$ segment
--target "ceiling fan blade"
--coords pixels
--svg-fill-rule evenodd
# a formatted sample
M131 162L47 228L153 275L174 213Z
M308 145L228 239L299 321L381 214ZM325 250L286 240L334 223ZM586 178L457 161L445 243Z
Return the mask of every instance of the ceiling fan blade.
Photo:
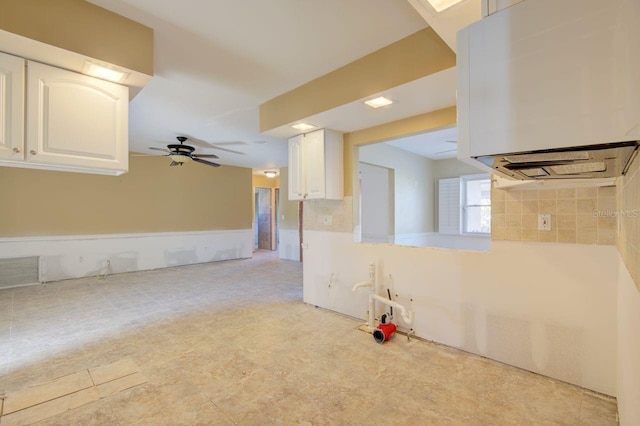
M166 152L170 152L170 151L164 148L148 147L148 149L160 151Z
M247 145L247 143L242 141L230 141L226 142L221 142L211 143L210 145L216 146L220 146L225 145L223 146L234 145Z
M204 164L214 167L220 167L220 164L215 163L197 158L198 157L192 157L193 161Z
M183 163L175 162L177 161L172 161L169 166L177 166L182 164Z
M444 142L450 143L457 144L457 141L455 140L447 140Z
M221 147L216 145L188 135L184 135L188 138L189 143L193 144L193 145L205 148L211 148L220 150L241 155L245 154L242 152L233 150ZM227 142L222 142L219 144L227 144ZM237 144L237 142L229 142L232 144ZM243 142L238 142L241 144L246 144Z
M211 146L210 144L210 148L215 149L216 149L227 152L242 155L246 154L245 153L238 151L232 150L227 148L223 148L212 144Z
M192 154L192 158L218 158L220 157L214 154Z
M188 138L187 139L187 143L196 146L204 148L210 148L211 146L212 145L207 142L202 140L191 136L186 134L183 135Z
M434 155L442 154L446 153L453 152L457 151L457 149L449 149L451 150L447 150L434 153Z

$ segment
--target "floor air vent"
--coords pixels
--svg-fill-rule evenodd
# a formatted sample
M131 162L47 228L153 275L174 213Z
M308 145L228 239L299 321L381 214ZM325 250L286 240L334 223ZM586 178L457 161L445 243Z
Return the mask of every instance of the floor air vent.
M6 288L29 284L34 284L39 282L38 269L38 257L23 257L21 258L0 259L0 288Z

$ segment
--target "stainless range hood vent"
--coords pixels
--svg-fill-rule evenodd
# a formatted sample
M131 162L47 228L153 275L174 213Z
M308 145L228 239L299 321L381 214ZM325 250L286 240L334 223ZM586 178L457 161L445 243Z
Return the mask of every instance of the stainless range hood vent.
M572 148L566 148L472 157L504 175L521 180L584 179L589 178L607 178L620 176L625 174L636 155L640 145L639 141L622 142L583 146Z
M589 153L580 151L576 152L562 152L555 152L527 154L521 154L513 156L505 156L504 159L509 162L514 164L523 163L557 161L563 161L586 160L589 158Z

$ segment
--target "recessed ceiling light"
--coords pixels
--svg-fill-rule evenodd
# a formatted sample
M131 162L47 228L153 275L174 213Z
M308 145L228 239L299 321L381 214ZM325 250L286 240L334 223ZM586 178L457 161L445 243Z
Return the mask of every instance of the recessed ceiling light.
M446 9L455 5L455 4L459 3L464 0L427 0L430 4L436 11L437 12L441 12Z
M394 102L382 96L376 98L365 101L364 103L369 106L376 109L385 106L389 105L393 103Z
M264 174L269 178L273 178L277 175L277 171L264 171Z
M105 66L88 61L86 61L82 71L84 73L91 76L119 83L125 80L128 75L128 73L114 69L110 67Z
M316 128L316 126L308 123L297 123L297 124L290 126L293 128L297 130L304 131Z

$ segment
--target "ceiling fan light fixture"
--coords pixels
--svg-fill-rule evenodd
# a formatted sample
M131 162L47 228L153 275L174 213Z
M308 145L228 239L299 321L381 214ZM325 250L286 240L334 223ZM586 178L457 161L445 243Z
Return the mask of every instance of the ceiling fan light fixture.
M390 105L394 102L393 101L385 97L381 96L376 98L365 101L364 103L368 106L375 109Z
M291 126L293 128L300 131L304 131L314 129L318 126L316 126L308 123L300 122L302 123L297 123Z
M276 171L270 170L272 171L264 171L264 174L269 178L273 178L277 176L278 172Z
M175 162L180 163L182 163L192 161L192 158L189 156L181 154L174 154L169 157Z

